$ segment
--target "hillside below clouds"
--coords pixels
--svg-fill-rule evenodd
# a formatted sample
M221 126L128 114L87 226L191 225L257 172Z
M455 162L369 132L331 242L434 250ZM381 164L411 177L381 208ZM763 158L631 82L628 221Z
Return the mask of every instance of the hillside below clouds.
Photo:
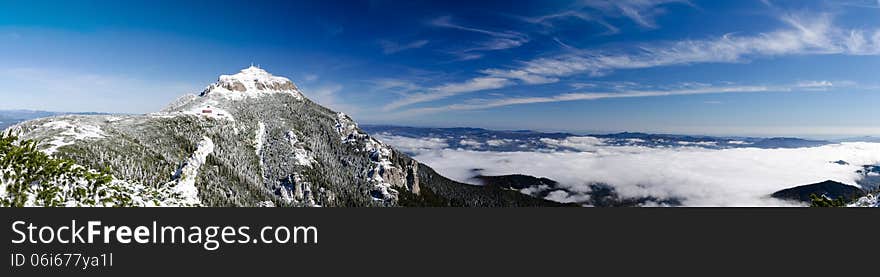
M309 100L297 86L286 78L274 76L262 69L252 66L232 75L223 75L198 95L182 96L161 111L144 115L68 115L37 119L17 124L7 129L23 140L34 140L37 150L60 159L68 159L81 168L96 172L102 169L113 179L108 187L92 188L87 183L30 184L12 193L24 194L24 205L109 206L360 206L551 206L557 203L524 195L516 191L457 183L437 174L430 168L367 134L347 115L327 109ZM13 181L3 179L2 197L9 197ZM83 197L76 192L95 193Z

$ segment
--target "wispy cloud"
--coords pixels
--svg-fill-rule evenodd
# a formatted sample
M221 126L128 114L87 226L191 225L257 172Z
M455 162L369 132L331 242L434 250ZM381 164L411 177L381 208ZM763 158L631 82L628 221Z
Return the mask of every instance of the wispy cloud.
M832 1L828 4L836 5L852 7L861 8L880 9L880 0L842 0L838 1ZM763 0L768 2L770 0Z
M571 87L578 90L588 88L594 88L598 85L591 83L583 83L577 82L579 83L572 83L568 85L571 86Z
M658 27L655 21L656 16L665 13L665 9L662 5L673 3L692 5L689 1L685 0L588 0L580 2L585 6L600 11L603 15L610 16L622 16L628 18L639 25L648 28L656 28Z
M655 90L612 92L577 92L538 97L517 97L488 100L479 100L468 103L447 105L446 106L411 109L405 112L417 114L459 110L477 110L516 105L543 103L577 101L616 98L652 97L663 96L727 93L763 92L776 91L788 91L788 88L776 88L765 86L731 86L729 87L711 87L691 89L667 90Z
M451 53L449 53L457 57L454 61L463 61L474 60L479 59L484 57L485 56L481 53L467 52L459 51L455 51Z
M590 14L585 12L574 10L568 10L557 13L533 17L518 17L521 19L530 23L543 25L547 27L552 27L556 21L566 19L577 19L589 22L597 23L607 29L607 34L615 34L620 32L619 28L607 22L603 17Z
M471 27L466 26L454 23L451 16L443 16L434 19L430 21L430 24L436 27L442 27L456 29L471 32L479 33L493 37L513 39L520 39L526 37L524 34L518 32L512 31L504 31L500 32Z
M447 28L469 32L485 35L491 37L487 40L479 42L475 45L464 49L453 51L452 54L458 56L460 60L467 60L478 59L484 56L479 52L502 50L516 48L530 41L529 36L523 33L512 31L496 31L467 26L453 22L452 16L443 16L434 19L429 22L431 26L443 28Z
M552 57L540 58L524 62L516 69L488 69L481 71L489 76L505 77L514 76L521 80L552 80L561 77L584 73L594 76L601 76L615 70L648 68L653 67L702 63L739 63L754 58L773 56L815 54L880 55L880 30L843 29L834 26L830 14L818 15L786 15L781 18L787 27L776 31L750 36L740 36L733 34L726 34L720 37L701 40L687 40L663 42L642 45L632 49L618 50L579 50Z
M522 70L508 70L492 69L482 70L481 72L486 75L503 78L519 80L527 84L540 84L553 83L559 81L558 78L539 75L530 73L526 71Z
M303 76L303 80L307 82L311 82L316 81L319 77L318 75L314 74L307 74Z
M465 93L501 88L509 85L510 80L504 78L486 77L478 77L459 83L449 83L428 89L429 92L407 94L405 97L387 104L383 109L387 111L418 103L429 102Z
M380 40L379 43L382 49L384 54L388 55L407 50L416 49L426 46L430 42L427 40L418 40L402 44L397 42L386 40Z
M774 92L808 91L828 89L835 85L828 81L802 81L792 85L781 85L771 86L763 85L717 86L706 84L693 85L689 84L679 84L679 88L673 89L636 90L603 92L576 92L537 97L513 97L494 99L484 99L472 100L468 102L443 106L411 109L404 111L405 114L420 114L462 110L478 110L517 105L592 100L620 98L653 97L710 94L739 93Z
M512 68L490 68L479 71L484 75L465 81L467 89L451 91L446 88L434 88L422 93L409 95L386 106L386 111L417 103L428 102L467 92L501 88L519 83L531 85L553 83L571 75L584 74L591 76L602 76L617 70L706 63L741 63L755 58L792 55L825 55L830 54L853 55L880 55L880 30L843 29L835 26L829 14L814 15L787 15L780 17L786 27L775 31L749 36L726 34L717 38L660 42L626 49L575 50L556 56L539 58L523 62ZM569 94L550 97L538 97L522 99L512 99L486 104L490 106L517 104L521 102L553 102L568 99L572 100L589 99L596 97L623 97L642 96L642 94L611 94ZM448 107L454 109L472 109L470 105ZM718 88L698 88L693 91L704 91ZM446 25L447 20L440 20Z
M480 43L479 43L477 47L466 49L465 52L485 51L492 50L501 50L519 47L523 44L528 41L527 39L515 38L494 38Z
M410 91L420 89L421 87L412 82L406 80L386 78L378 79L370 81L374 85L375 89L382 90L399 90Z
M797 83L796 86L797 88L813 90L825 90L835 86L833 82L824 80L819 81L813 80L809 80L811 81L802 81Z
M561 12L554 13L530 17L519 17L524 21L549 27L552 27L555 21L570 19L575 19L597 24L607 29L606 34L616 34L620 32L619 28L608 22L608 19L625 17L629 19L638 25L647 28L654 29L659 27L654 19L666 12L665 5L675 3L695 6L687 0L583 0Z

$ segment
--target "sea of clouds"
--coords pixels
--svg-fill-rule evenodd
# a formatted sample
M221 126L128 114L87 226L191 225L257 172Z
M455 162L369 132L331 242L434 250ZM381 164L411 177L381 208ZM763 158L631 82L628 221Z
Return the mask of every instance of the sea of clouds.
M776 149L743 148L715 149L688 146L674 147L616 146L604 145L601 139L590 137L570 137L563 139L540 139L544 142L578 150L537 150L506 152L477 151L464 149L450 149L445 141L439 138L416 138L379 134L379 139L413 155L415 159L432 167L444 176L462 182L476 184L473 169L482 169L482 175L524 174L556 180L572 194L562 195L555 191L549 198L559 201L576 201L590 190L589 183L604 183L613 186L622 197L655 197L661 199L678 198L686 206L790 206L803 204L782 201L768 197L775 191L796 186L832 180L856 186L861 175L856 172L863 165L880 164L880 143L851 142L804 148ZM846 164L834 162L843 160Z

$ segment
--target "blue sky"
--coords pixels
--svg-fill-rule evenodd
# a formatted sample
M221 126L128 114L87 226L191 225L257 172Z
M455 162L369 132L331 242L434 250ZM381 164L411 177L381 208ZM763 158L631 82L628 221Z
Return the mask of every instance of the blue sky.
M698 1L632 0L610 1L423 1L144 1L0 1L0 109L26 109L144 113L160 109L166 103L185 93L196 93L223 74L234 73L254 62L276 75L290 77L312 100L350 114L361 123L603 132L632 131L725 135L793 135L814 137L880 135L880 79L880 2L871 1Z

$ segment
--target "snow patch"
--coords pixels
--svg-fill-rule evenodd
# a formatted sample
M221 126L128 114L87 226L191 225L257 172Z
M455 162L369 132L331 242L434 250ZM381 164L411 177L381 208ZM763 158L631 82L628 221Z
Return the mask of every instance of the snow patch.
M61 120L57 121L52 121L42 124L41 128L53 129L54 130L60 129L64 131L54 136L52 141L48 142L49 148L43 150L43 152L50 155L56 152L60 147L74 144L75 141L80 140L105 138L107 136L99 126L86 124L73 124L66 120Z
M259 207L275 207L275 204L271 201L267 201L269 200L265 201L258 202L256 206Z
M173 109L167 109L160 112L147 114L151 117L156 118L173 118L179 116L195 116L205 118L230 121L234 122L235 120L234 116L228 111L222 108L220 104L222 102L215 99L210 99L197 103L192 103L189 105L183 105L176 107Z
M304 143L299 140L296 134L292 131L287 131L286 136L293 150L295 164L303 166L310 167L315 161L310 154L309 151L304 148Z
M260 159L262 162L262 157L261 152L262 150L265 137L265 124L262 122L258 122L257 130L256 131L254 141L254 145L256 153L256 155L261 158Z
M181 205L190 206L194 206L201 205L201 201L198 195L198 190L195 184L196 178L199 172L200 168L205 162L208 155L214 152L214 143L209 137L203 137L202 141L198 143L197 148L190 158L185 161L183 165L174 175L174 179L172 186L172 190L183 197Z

